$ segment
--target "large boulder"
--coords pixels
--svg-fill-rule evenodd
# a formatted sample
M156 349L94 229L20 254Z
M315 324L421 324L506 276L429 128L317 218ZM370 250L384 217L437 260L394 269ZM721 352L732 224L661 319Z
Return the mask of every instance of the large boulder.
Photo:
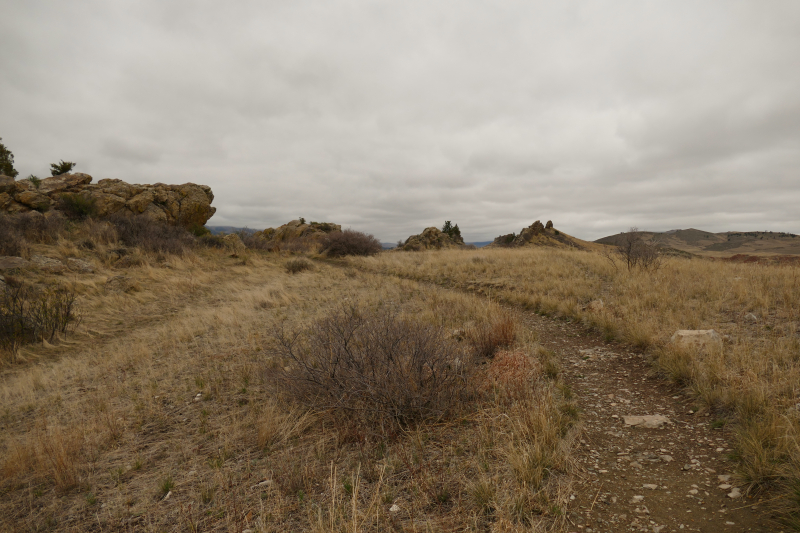
M233 233L224 236L222 240L228 252L233 256L237 257L245 253L246 249L245 245L238 234Z
M294 220L277 228L268 228L253 234L254 238L261 241L264 249L272 251L299 249L309 250L318 247L323 237L332 232L341 230L341 225L327 222L313 222L307 223L303 220Z
M410 236L402 245L398 245L394 250L407 251L419 251L437 249L462 248L464 244L462 239L456 240L448 234L435 227L428 227L420 234Z
M49 197L35 190L27 190L18 193L14 196L14 200L19 203L30 209L42 212L50 208L51 201Z
M131 184L117 179L105 179L93 184L91 175L76 172L43 179L36 185L28 180L15 181L7 176L0 176L0 212L14 213L32 210L44 211L50 208L59 208L59 201L64 194L78 194L93 201L98 216L107 216L115 213L132 214L145 214L158 221L182 225L187 228L202 227L213 215L216 209L211 206L214 196L209 186L192 184L170 185L159 183L148 185Z

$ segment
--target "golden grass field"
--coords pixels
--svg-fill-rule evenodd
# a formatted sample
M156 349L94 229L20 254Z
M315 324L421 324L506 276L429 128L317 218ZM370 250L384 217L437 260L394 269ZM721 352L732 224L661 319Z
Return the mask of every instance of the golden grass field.
M689 389L713 422L735 428L740 475L755 490L770 489L788 520L800 507L800 338L800 285L797 266L740 264L702 259L666 258L658 270L631 272L596 252L538 248L382 253L374 257L331 260L310 253L311 269L290 275L285 266L297 256L253 252L235 259L222 250L200 248L180 258L137 252L127 268L118 268L103 253L113 244L99 239L93 253L74 246L76 235L49 247L35 245L32 251L93 260L99 269L94 274L66 274L58 278L78 292L82 321L74 334L54 344L31 344L3 360L0 377L0 524L5 530L114 531L563 531L568 525L566 511L575 471L570 454L580 428L569 388L559 378L558 362L514 316L526 310L581 323L607 339L627 343L649 355L655 371ZM353 302L365 310L391 305L407 317L442 328L454 337L511 320L515 333L513 344L481 362L474 381L475 399L449 418L406 425L399 431L379 433L340 413L309 409L293 400L274 378L293 363L275 356L275 325L301 329ZM673 347L668 340L676 329L712 329L727 337L719 348L693 354ZM120 274L128 277L123 291L109 291L104 282ZM25 274L31 282L51 282L54 276L33 270ZM602 298L603 308L592 311L586 304Z
M315 260L311 270L290 276L284 267L291 258L274 254L235 260L218 250L201 250L183 258L169 257L161 261L142 253L142 264L119 271L103 266L96 274L64 276L80 295L82 322L74 335L55 345L23 347L16 362L4 364L0 390L3 405L0 440L0 522L6 530L113 531L400 531L561 529L570 483L570 453L575 415L549 355L524 329L517 329L515 342L481 369L483 395L450 419L410 426L396 434L377 439L332 413L308 411L290 401L269 379L274 369L288 363L271 356L271 333L278 322L305 326L348 300L366 308L390 303L416 319L451 330L489 324L507 315L497 304L480 297ZM104 281L120 274L131 277L127 293L105 290ZM69 242L60 243L60 253L77 255Z
M628 270L597 253L541 248L429 252L414 254L385 254L372 258L350 258L349 263L360 269L488 296L488 300L580 322L602 333L609 340L618 340L650 353L655 370L691 390L701 407L712 412L719 424L732 422L736 430L740 475L755 488L771 488L783 493L784 512L798 513L800 498L800 267L789 265L742 264L704 259L665 258L659 270ZM677 329L715 329L726 338L721 348L692 354L671 345L669 339ZM599 298L606 304L599 312L586 309L586 304ZM750 312L759 319L754 324L745 317Z

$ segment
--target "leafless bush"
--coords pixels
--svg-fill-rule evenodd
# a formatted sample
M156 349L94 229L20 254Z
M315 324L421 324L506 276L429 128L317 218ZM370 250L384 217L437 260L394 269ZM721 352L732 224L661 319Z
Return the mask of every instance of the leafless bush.
M207 234L198 238L198 243L208 248L222 249L226 248L226 244L223 239L222 236L218 235Z
M491 357L501 348L506 348L512 345L515 339L515 324L513 318L507 315L503 315L492 322L482 323L468 330L465 335L467 340L473 347L477 355L484 357Z
M26 343L42 340L52 341L58 333L66 333L77 325L79 319L76 313L76 292L64 287L58 286L41 289L32 287L19 283L12 284L8 283L0 292L0 349L13 352L16 347Z
M237 233L245 246L249 249L271 251L271 246L268 240L260 237L256 237L254 231L245 228Z
M629 271L637 267L646 270L657 270L661 265L661 258L659 248L659 243L654 239L646 240L642 237L642 233L636 227L632 227L628 232L623 234L612 255L607 253L606 256L615 264L614 256L621 259Z
M56 212L49 213L45 216L37 212L29 212L14 216L15 224L25 238L28 242L47 244L51 244L57 241L60 236L65 233L67 220L60 213Z
M299 237L288 239L278 244L280 251L285 251L293 253L301 253L316 252L319 248L320 244L317 238L310 236L305 236L303 237Z
M21 256L26 248L25 240L13 222L13 217L6 215L0 215L0 255L5 256Z
M465 351L461 345L447 337L442 329L400 317L395 309L362 311L355 305L344 307L312 325L307 331L286 332L282 328L276 332L277 355L292 361L292 366L282 383L295 399L315 409L343 412L373 428L409 424L417 421L443 418L453 413L473 395L473 356Z
M309 260L304 257L299 257L290 260L285 264L285 268L287 272L291 274L295 274L303 271L311 269L313 265Z
M325 235L321 242L323 253L330 257L341 257L350 255L359 256L369 256L374 255L382 251L382 244L372 235L350 229L346 229L342 231L333 231Z
M135 246L145 251L183 256L197 243L195 237L185 228L156 221L149 217L141 215L137 216L113 215L107 219L114 227L120 240L127 246Z
M119 239L115 227L107 221L100 221L89 218L83 222L81 228L86 237L80 244L80 246L89 249L93 249L98 245L110 245L116 243Z
M36 212L31 212L13 215L0 215L0 255L21 256L29 243L53 244L64 232L66 227L66 221L63 216L56 213L46 216Z

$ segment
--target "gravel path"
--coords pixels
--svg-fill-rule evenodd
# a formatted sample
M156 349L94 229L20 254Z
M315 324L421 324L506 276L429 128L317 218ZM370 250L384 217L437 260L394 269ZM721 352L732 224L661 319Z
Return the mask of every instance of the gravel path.
M680 532L779 532L785 529L773 521L759 498L743 494L734 475L735 464L727 458L732 451L731 434L724 428L712 428L713 416L692 413L692 402L683 392L664 380L650 375L652 370L641 355L622 345L604 342L580 326L527 313L524 322L538 334L542 344L560 356L565 380L572 388L582 413L583 433L576 455L581 472L569 510L571 531L587 533L645 531L657 533ZM660 415L670 420L658 428L625 425L625 417L633 415Z

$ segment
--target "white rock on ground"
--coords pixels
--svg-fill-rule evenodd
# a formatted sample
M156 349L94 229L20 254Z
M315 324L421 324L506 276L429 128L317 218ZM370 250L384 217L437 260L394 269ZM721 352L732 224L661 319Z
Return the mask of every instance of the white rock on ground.
M39 255L33 255L31 258L31 262L36 266L46 271L53 273L60 273L64 271L66 267L60 260Z
M651 428L653 429L662 427L665 424L671 424L672 422L666 417L662 415L645 415L641 416L623 416L625 425L646 428Z
M721 336L714 330L677 330L671 338L671 342L676 345L691 348L696 348L700 349L721 344L722 340Z
M85 273L90 273L94 272L94 267L88 262L83 260L72 258L67 258L67 265L70 270Z

